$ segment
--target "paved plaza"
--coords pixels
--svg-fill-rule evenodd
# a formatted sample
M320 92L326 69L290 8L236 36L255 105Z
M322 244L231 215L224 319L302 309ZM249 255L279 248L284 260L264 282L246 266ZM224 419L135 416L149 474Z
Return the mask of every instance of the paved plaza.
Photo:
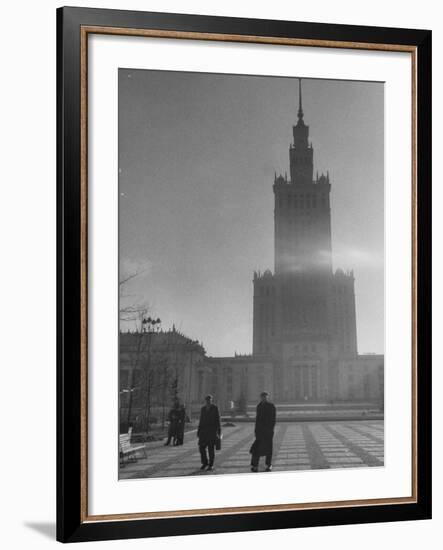
M383 421L367 421L298 422L279 422L275 428L274 442L273 471L305 470L314 469L384 466L384 428ZM196 431L186 433L184 446L171 447L160 444L147 446L147 458L138 458L137 462L126 462L120 469L120 479L133 479L151 477L173 477L191 475L212 475L250 472L250 458L249 449L254 439L254 423L239 423L234 426L223 427L223 436L222 449L216 452L214 472L200 472L200 457L197 445ZM261 458L260 471L264 471L264 458Z

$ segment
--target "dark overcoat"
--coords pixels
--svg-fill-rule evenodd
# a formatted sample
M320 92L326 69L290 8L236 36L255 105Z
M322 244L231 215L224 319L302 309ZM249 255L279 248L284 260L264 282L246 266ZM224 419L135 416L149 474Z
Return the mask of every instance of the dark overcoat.
M178 409L177 416L176 433L176 437L181 444L183 443L186 414L185 408L182 404Z
M255 435L256 439L253 444L250 451L252 454L260 456L272 455L273 447L273 441L274 429L276 421L276 409L273 403L269 402L260 402L257 406L256 412L255 431Z
M177 427L179 412L179 408L177 407L173 407L169 412L168 416L168 420L170 424L169 427L169 434L174 437L176 436L177 431Z
M197 435L199 439L199 445L215 444L217 438L221 432L221 428L219 411L217 405L212 404L208 407L204 406L201 408L200 419L197 432Z

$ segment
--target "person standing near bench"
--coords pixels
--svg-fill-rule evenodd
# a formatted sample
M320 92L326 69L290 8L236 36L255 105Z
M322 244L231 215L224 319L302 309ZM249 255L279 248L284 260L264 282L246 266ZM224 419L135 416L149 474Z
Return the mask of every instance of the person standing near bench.
M261 456L265 456L266 470L268 472L272 471L272 464L273 442L274 429L276 421L276 409L274 404L269 401L269 393L265 391L260 394L260 400L256 410L255 433L256 438L250 450L252 455L251 462L251 472L258 472L259 461Z
M178 399L174 400L173 408L169 411L168 418L169 423L167 440L164 446L168 446L171 442L172 439L172 445L176 445L177 437L177 430L179 421L180 413L180 405Z
M175 445L183 445L184 441L184 434L186 419L186 410L183 404L179 404L177 415L177 423L176 428Z
M200 418L197 432L198 442L201 458L201 470L211 471L214 469L215 449L217 438L221 438L221 431L220 416L218 407L213 404L213 399L212 395L207 395L205 398L205 404L201 409Z

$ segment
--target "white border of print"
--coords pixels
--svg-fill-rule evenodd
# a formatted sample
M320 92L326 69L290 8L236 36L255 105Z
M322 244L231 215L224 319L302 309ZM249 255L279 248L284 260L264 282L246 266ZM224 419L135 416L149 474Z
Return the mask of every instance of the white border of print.
M89 515L93 515L333 501L403 497L412 495L411 473L411 226L411 54L373 51L359 51L301 47L99 35L89 35L89 161L89 271L88 440ZM385 433L385 466L380 468L281 472L253 477L248 474L118 481L118 401L118 313L118 125L118 68L170 70L384 81L385 85Z

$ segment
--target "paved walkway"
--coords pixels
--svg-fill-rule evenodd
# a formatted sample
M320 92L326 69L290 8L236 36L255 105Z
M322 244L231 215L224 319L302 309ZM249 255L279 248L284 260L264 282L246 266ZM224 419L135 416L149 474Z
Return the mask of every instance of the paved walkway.
M275 429L273 471L283 471L334 468L384 466L384 428L383 421L367 421L278 423ZM211 475L250 472L250 458L249 449L254 439L253 433L254 423L240 423L233 427L223 427L222 449L216 453L214 472L200 472L200 459L195 432L185 435L185 444L179 447L169 447L161 446L147 449L148 458L139 458L137 462L130 462L120 468L120 479L130 479L150 477L174 477L188 475ZM264 470L264 458L261 458L260 470Z

